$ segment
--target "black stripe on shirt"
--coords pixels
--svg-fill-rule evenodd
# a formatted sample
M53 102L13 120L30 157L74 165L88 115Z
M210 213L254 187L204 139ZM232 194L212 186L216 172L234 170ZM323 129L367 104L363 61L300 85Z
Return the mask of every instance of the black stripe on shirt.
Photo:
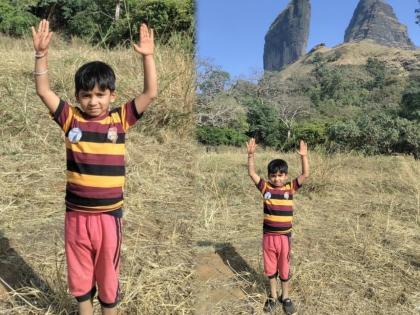
M67 170L72 172L76 172L80 174L94 175L103 176L125 176L125 166L111 165L104 165L86 164L78 163L71 160L67 160Z
M102 133L86 131L82 131L82 137L80 141L88 142L101 143L111 143L112 141L107 138L107 133ZM119 143L120 144L125 142L125 133L118 133L118 137L115 143Z
M271 193L271 195L270 199L285 200L293 200L293 194L289 193L287 194L289 194L288 198L284 198L284 194L275 194Z
M116 198L107 198L109 199L103 198L99 199L82 197L78 196L67 190L65 200L71 203L76 205L88 207L105 206L109 206L117 203L123 200L123 196Z
M290 229L291 227L292 229L292 225L285 227L276 227L270 226L264 223L263 226L264 231L270 231L277 232L286 231Z
M293 216L293 211L291 211L275 210L269 209L264 207L264 213L266 214L280 216Z

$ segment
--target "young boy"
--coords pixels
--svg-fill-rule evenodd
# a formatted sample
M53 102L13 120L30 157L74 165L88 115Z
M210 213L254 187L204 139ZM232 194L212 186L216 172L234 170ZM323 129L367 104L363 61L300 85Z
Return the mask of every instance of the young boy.
M110 104L116 99L115 88L115 74L111 67L102 62L96 61L83 65L75 74L75 96L81 108L75 107L60 99L49 87L47 58L49 44L52 36L48 21L42 19L37 31L32 27L33 42L35 51L35 69L34 73L37 93L50 112L53 118L66 134L67 172L65 230L65 247L68 272L68 280L70 292L78 300L79 314L93 314L92 301L97 290L102 309L102 314L117 314L116 306L119 301L119 268L122 231L121 224L125 172L124 153L125 133L142 115L157 94L157 82L154 58L154 40L153 33L144 23L140 27L140 35L139 44L134 44L134 50L143 56L144 76L144 88L143 93L120 107L110 110Z
M284 160L278 159L272 160L268 165L268 182L258 176L255 171L254 156L256 148L255 139L252 138L247 144L248 160L248 174L259 189L264 199L264 209L263 240L262 244L263 250L264 270L265 274L269 279L271 293L264 306L264 311L269 312L275 309L281 303L284 311L289 315L296 313L295 308L293 303L289 297L289 265L291 244L290 239L292 230L293 208L293 196L305 180L309 175L309 166L307 154L307 145L302 141L300 141L300 149L297 153L301 156L302 170L302 174L291 181L287 181L288 177L288 165ZM281 281L282 293L280 297L277 296L277 276Z

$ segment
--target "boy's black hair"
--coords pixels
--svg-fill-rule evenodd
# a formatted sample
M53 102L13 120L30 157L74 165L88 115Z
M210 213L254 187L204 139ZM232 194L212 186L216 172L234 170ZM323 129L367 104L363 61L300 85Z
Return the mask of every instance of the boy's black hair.
M283 173L287 174L288 172L288 166L287 162L281 159L275 159L270 162L267 167L268 173L268 175L273 174L279 173Z
M78 69L75 75L75 89L77 96L80 90L91 91L95 87L96 83L102 91L108 89L112 92L115 91L115 80L116 82L115 74L112 68L107 64L103 62L99 61L94 61L85 64Z

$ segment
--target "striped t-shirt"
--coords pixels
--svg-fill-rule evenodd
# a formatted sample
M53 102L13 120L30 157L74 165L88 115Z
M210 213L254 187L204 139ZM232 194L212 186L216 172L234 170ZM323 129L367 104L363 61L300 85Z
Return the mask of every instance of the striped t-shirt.
M99 117L89 117L77 107L71 106L61 99L59 105L53 116L54 120L58 123L65 133L67 164L66 207L67 211L78 211L94 213L104 212L119 213L123 203L123 190L125 178L125 133L142 116L137 111L133 100Z
M290 182L286 182L283 186L277 187L262 179L259 182L256 186L260 191L264 199L263 203L264 211L263 234L275 234L290 235L292 230L293 212L293 195L301 186L296 178Z

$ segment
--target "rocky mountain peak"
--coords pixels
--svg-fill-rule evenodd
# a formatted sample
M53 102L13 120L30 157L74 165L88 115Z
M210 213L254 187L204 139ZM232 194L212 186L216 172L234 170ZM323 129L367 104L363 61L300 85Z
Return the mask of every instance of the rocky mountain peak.
M305 54L308 41L311 10L310 0L291 0L285 10L281 12L272 24L265 37L264 54L264 70L269 71L280 71L284 66L294 62Z
M415 49L415 46L408 36L407 27L399 22L392 7L383 0L360 0L355 10L350 23L345 32L345 42L352 42L366 39L370 39L382 45L407 49Z

